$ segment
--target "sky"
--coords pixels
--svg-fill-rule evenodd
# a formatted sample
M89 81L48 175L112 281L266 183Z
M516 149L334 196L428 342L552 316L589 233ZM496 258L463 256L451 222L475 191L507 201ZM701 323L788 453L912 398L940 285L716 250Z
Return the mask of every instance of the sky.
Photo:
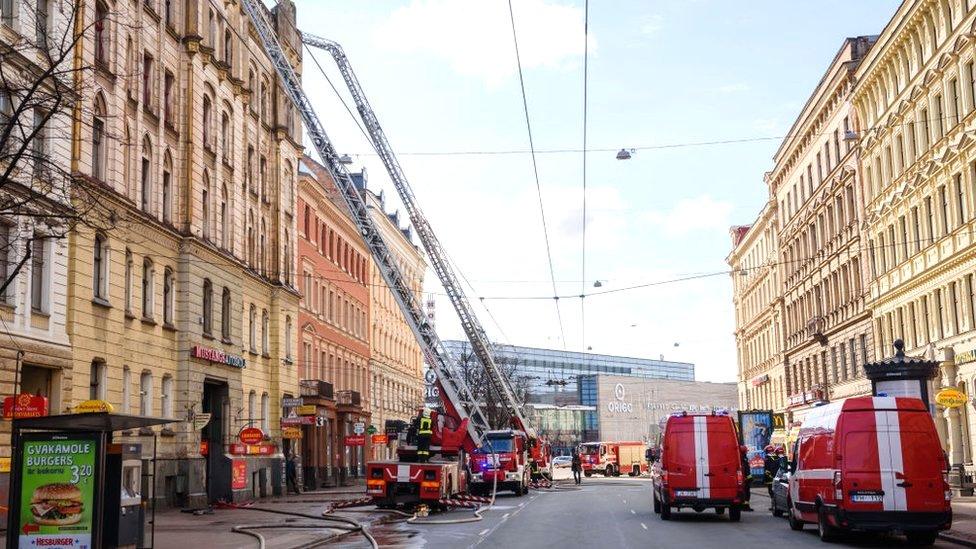
M589 39L584 39L584 3L566 0L512 0L545 219L544 224L530 154L415 154L529 150L529 144L507 1L501 0L296 0L299 29L341 43L433 229L462 276L480 321L492 340L511 344L693 362L699 381L734 381L737 373L731 283L725 260L731 248L729 226L752 223L768 196L762 175L772 167L772 155L846 37L880 33L900 2L893 0L818 0L814 2L686 0L593 0L589 6ZM402 207L382 165L322 73L305 51L303 83L338 152L351 154L355 171L365 167L371 188L384 191L390 211ZM437 330L442 339L464 339L457 317L432 271L428 271L424 288L436 298ZM586 217L583 222L583 46L588 46ZM345 100L351 102L334 63L324 50L314 54ZM547 232L559 300L554 300L546 249ZM631 160L616 160L613 150L636 148ZM703 145L699 143L743 139L750 142Z

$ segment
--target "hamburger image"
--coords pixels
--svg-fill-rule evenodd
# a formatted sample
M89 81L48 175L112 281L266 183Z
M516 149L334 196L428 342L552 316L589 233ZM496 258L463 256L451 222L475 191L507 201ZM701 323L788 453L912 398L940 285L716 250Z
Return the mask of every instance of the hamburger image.
M76 485L68 483L52 483L39 486L34 490L31 501L31 511L35 522L40 525L70 525L80 522L83 508L81 491Z

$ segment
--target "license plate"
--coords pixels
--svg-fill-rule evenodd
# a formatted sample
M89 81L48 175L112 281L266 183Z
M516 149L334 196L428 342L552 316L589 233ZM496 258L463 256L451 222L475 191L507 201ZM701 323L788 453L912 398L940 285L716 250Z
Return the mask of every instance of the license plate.
M883 495L877 494L852 494L850 498L852 502L869 503L877 503L883 501Z
M698 490L675 490L675 497L694 497L698 495Z

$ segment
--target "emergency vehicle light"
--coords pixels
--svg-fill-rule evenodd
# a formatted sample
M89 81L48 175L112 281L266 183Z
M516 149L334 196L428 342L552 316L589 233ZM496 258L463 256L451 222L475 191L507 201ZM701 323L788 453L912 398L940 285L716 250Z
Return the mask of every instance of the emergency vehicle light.
M670 413L670 417L685 417L688 415L687 411L678 411Z

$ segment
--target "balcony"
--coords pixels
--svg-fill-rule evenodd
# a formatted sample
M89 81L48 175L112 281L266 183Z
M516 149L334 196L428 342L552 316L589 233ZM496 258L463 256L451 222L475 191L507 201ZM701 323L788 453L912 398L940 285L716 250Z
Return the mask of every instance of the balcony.
M339 405L356 406L361 406L361 397L358 391L345 390L337 392L337 402Z
M812 339L823 345L827 345L827 339L823 332L824 332L827 323L825 317L818 315L809 319L806 324L806 337Z
M330 400L334 399L334 391L333 384L322 380L300 380L300 395L303 397L316 397Z

